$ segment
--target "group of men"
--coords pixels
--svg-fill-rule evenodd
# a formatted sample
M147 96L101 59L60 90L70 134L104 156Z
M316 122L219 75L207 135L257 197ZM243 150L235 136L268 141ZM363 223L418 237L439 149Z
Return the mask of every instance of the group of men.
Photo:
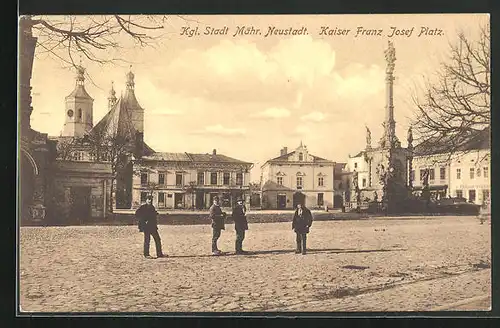
M158 213L152 203L153 197L148 195L145 204L140 207L135 214L138 223L139 231L144 233L144 257L151 258L150 253L150 242L152 236L154 240L158 259L165 256L162 251L161 239L158 232L158 228L157 217ZM295 253L306 255L306 237L313 220L311 211L302 204L298 204L293 217L292 224L292 228L296 234L296 239L297 247ZM221 235L222 230L225 230L225 222L227 214L223 212L219 201L219 197L215 196L209 211L209 219L211 220L212 232L212 254L216 256L225 254L218 249L217 242ZM232 212L232 216L235 226L236 235L235 246L235 253L240 255L249 253L243 249L243 241L245 237L245 231L248 230L248 224L246 216L246 207L243 203L242 198L238 198Z

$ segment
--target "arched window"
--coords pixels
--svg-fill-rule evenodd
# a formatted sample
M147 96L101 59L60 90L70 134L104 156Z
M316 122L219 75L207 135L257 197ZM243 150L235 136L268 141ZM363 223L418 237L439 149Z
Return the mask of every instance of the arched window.
M303 154L301 153L299 153L299 161L303 161Z
M78 119L80 119L81 121L82 117L82 110L80 107L78 110Z

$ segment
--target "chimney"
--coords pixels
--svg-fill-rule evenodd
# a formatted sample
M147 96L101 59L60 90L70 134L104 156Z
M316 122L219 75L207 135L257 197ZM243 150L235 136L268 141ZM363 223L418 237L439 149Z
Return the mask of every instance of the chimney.
M287 154L287 147L283 147L280 151L280 156L283 156Z
M136 131L135 146L135 152L134 157L138 159L142 157L143 155L144 150L144 146L143 133L138 131Z
M217 153L216 149L213 149L213 153L211 154L216 155Z

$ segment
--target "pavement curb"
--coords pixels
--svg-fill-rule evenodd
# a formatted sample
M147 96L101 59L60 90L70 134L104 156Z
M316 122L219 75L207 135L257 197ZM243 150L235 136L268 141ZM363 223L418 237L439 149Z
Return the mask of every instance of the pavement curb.
M470 298L441 306L432 309L431 311L450 311L464 305L468 305L472 303L481 302L481 303L486 301L492 296L486 295L487 296L482 295L484 296L479 296ZM478 309L465 310L468 311L490 311L491 309L491 303L489 309L482 309L476 308Z

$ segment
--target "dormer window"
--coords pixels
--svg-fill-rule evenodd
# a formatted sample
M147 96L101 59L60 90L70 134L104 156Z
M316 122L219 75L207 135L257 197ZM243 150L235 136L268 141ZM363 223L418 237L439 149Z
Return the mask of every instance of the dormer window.
M299 161L303 161L303 153L299 153Z

